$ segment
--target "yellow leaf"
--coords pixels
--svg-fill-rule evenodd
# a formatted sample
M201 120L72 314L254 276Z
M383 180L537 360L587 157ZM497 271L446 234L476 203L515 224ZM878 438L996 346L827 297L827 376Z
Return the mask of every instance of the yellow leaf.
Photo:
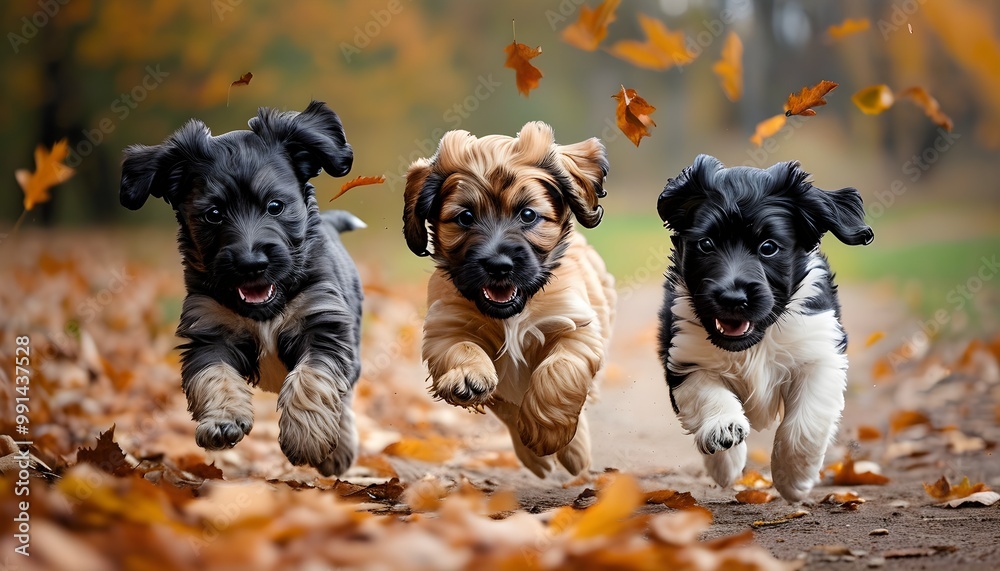
M388 455L407 458L432 463L439 463L451 459L457 447L457 442L446 438L434 436L428 439L405 438L386 447L382 452Z
M870 26L869 20L865 18L859 19L845 19L842 23L828 27L827 34L830 39L836 40L868 30Z
M740 479L734 482L734 486L741 486L748 489L764 489L772 486L772 482L764 477L757 470L748 470Z
M578 20L564 29L561 35L562 39L571 45L586 51L594 51L607 34L607 26L616 19L615 11L622 0L606 0L592 10L589 6L581 6Z
M724 92L729 100L735 102L741 99L743 91L743 69L742 65L743 45L738 35L734 31L729 31L722 49L721 59L713 65L713 70L719 77Z
M37 204L47 202L50 198L49 189L54 186L66 181L74 174L74 169L63 164L69 152L67 139L63 139L52 146L51 151L46 150L42 145L37 146L34 154L35 162L35 172L31 173L25 169L15 170L15 177L24 192L24 210L29 211Z
M597 503L587 509L572 530L572 536L578 539L613 535L622 527L624 520L634 512L641 504L643 500L643 495L637 483L632 477L625 475L619 475L609 486L599 492Z
M895 99L891 89L886 84L880 84L867 87L858 91L852 97L852 101L864 114L875 115L879 114L893 106Z
M611 54L639 67L655 70L665 70L675 65L685 65L692 62L696 58L687 50L684 32L672 32L659 20L640 13L638 16L640 24L646 36L646 40L642 42L635 40L623 40L616 43L608 50Z
M785 114L779 114L758 123L756 127L755 132L749 140L757 146L763 145L763 140L776 134L785 124L787 119Z

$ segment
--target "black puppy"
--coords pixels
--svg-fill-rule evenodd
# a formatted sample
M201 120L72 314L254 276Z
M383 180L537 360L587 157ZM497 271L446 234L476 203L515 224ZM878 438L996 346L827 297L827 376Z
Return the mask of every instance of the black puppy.
M339 232L365 227L359 219L343 211L320 213L311 180L323 169L333 177L348 174L354 158L338 116L323 103L314 101L302 112L278 112L263 107L249 123L250 128L213 137L204 123L193 119L158 146L131 146L125 150L120 195L121 204L133 210L141 207L150 195L165 199L175 211L187 293L177 334L188 341L182 346L182 386L195 422L197 444L211 450L235 446L253 427L252 385L278 394L280 448L293 464L310 464L327 476L348 470L357 452L358 441L351 404L354 385L360 374L359 346L362 293L358 272L339 239Z
M747 167L724 168L716 158L702 154L676 178L669 180L657 203L658 214L672 232L673 251L660 318L659 351L669 385L673 407L686 431L693 433L709 473L719 485L727 486L742 473L746 460L745 438L750 428L765 429L779 416L771 463L774 486L787 501L804 500L817 479L827 447L834 438L843 408L847 378L846 335L840 323L840 307L832 272L818 244L827 230L848 245L870 244L875 235L865 223L862 200L854 187L828 192L814 187L797 162L779 163L765 170Z

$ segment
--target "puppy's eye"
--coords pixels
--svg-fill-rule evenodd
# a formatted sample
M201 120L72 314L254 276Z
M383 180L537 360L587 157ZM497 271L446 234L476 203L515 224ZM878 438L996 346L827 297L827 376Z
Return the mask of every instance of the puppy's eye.
M530 224L534 222L539 218L537 212L529 208L525 208L520 212L519 217L523 224Z
M273 216L277 216L282 213L284 208L284 204L279 201L275 200L268 203L266 209L267 214Z
M211 224L220 224L223 220L223 216L221 210L217 207L212 207L204 213L204 217L205 221Z
M475 217L471 211L465 210L459 214L456 218L456 222L463 227L468 228L472 226L475 222Z
M760 255L764 257L771 257L775 255L780 249L777 243L772 240L766 240L760 244L758 251Z
M701 252L706 254L711 253L715 251L715 246L713 241L709 238L704 238L698 241L698 247Z

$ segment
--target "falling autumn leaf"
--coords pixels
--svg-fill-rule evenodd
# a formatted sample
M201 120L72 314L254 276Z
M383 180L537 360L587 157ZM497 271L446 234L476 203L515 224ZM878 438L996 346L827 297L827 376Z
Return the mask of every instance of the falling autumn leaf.
M381 184L385 182L385 178L382 174L377 176L359 176L352 180L344 183L341 187L338 193L333 196L330 201L337 199L351 189L358 186Z
M828 26L827 35L831 40L838 40L870 29L870 21L865 17L860 19L846 19L840 24Z
M37 146L34 154L35 162L35 172L33 173L25 169L19 169L15 171L15 177L24 192L23 206L25 211L31 211L36 204L47 202L50 198L49 189L54 186L66 181L74 175L74 169L63 164L69 152L67 139L63 139L53 145L50 152L42 145Z
M923 88L918 86L914 86L904 90L899 94L899 98L908 98L917 104L934 123L948 131L953 130L953 122L950 117L943 113L937 100L933 97Z
M676 65L686 65L694 60L695 56L687 50L685 36L682 31L672 32L659 20L640 13L638 16L640 25L646 36L646 40L642 42L635 40L624 40L617 42L609 49L609 53L636 66L659 71L664 70Z
M719 78L724 92L729 100L735 102L741 99L743 92L743 69L742 65L743 47L742 42L739 37L734 31L730 31L727 35L721 54L721 58L713 66L713 70Z
M876 331L869 335L865 343L865 348L870 347L885 337L886 335L884 331Z
M247 72L238 79L230 84L229 89L227 92L227 108L230 101L230 96L232 87L244 86L248 86L254 75L250 72Z
M77 453L77 463L88 463L110 474L120 477L133 473L134 469L127 461L124 453L114 439L115 424L109 429L99 435L96 446L92 449L88 448L81 448Z
M531 64L530 60L541 54L541 47L533 48L515 41L507 46L504 51L508 55L504 66L515 70L516 83L519 93L527 97L530 91L538 87L540 80L543 76L540 70Z
M750 489L746 489L737 493L735 497L737 502L744 504L760 504L767 503L775 499L775 496L765 491Z
M895 97L891 89L887 85L881 84L877 84L861 89L852 96L852 101L863 113L871 115L879 114L892 107L895 102Z
M581 6L578 20L564 28L561 35L563 40L573 46L586 51L592 51L596 50L601 41L606 37L608 25L616 19L615 11L622 0L606 0L592 10L589 6Z
M649 127L655 127L656 123L649 116L657 109L649 104L632 89L627 89L622 86L620 92L612 95L618 102L616 110L616 122L620 130L638 147L643 136L650 136Z
M751 136L750 141L758 146L762 145L764 139L774 136L777 133L785 126L787 119L785 114L779 114L758 123L755 129L755 133Z
M794 93L789 95L784 108L786 116L798 115L807 116L813 116L817 113L811 108L826 105L825 95L837 87L838 84L831 81L823 80L814 86L804 88L797 94Z

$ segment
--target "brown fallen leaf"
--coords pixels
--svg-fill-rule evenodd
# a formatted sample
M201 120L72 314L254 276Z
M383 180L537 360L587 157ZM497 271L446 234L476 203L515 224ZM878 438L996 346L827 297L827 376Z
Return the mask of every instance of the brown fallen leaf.
M808 515L810 512L803 510L799 510L773 520L759 520L751 523L751 527L756 528L767 527L785 524L795 519Z
M586 51L594 51L607 34L607 28L616 18L615 11L622 0L606 0L593 9L588 6L581 6L578 20L564 28L561 35L563 40L573 46Z
M25 169L19 169L15 171L15 177L24 193L23 207L25 211L31 211L37 204L49 201L51 197L49 191L52 187L64 182L73 176L74 169L62 163L69 155L68 142L66 138L55 143L49 151L42 145L37 146L34 153L35 169L33 173Z
M394 467L385 455L379 454L361 454L356 461L356 465L370 469L377 475L381 477L397 477L398 475Z
M938 101L933 97L923 88L918 86L914 86L906 89L899 93L899 98L908 98L918 105L931 120L937 125L949 131L953 130L953 122L951 118L941 111Z
M338 193L337 193L329 200L332 201L338 198L353 188L360 186L381 184L385 182L385 178L382 174L377 176L359 176L347 182L343 183Z
M649 127L655 127L656 123L649 116L657 109L649 104L633 89L627 89L622 86L620 91L612 96L618 101L616 109L616 123L620 130L638 147L642 138L650 136Z
M773 136L781 130L785 126L787 119L785 114L779 114L762 121L756 125L755 132L750 138L751 142L758 146L763 145L763 140Z
M838 40L870 29L870 22L867 18L853 19L848 18L839 24L828 26L826 34L832 40Z
M969 498L974 495L984 493L997 495L986 484L981 482L974 484L971 483L968 477L964 477L962 481L957 485L953 486L945 476L943 476L933 484L924 484L924 488L926 493L939 502L946 503L956 500L964 500ZM989 499L993 496L985 495L972 501L979 501L979 499ZM1000 494L989 503L984 505L990 505L1000 499ZM960 503L950 507L956 507L962 503Z
M933 546L926 548L904 548L887 550L882 553L882 558L891 559L932 556L939 553L948 553L957 551L957 548L953 546Z
M646 37L645 41L631 40L622 40L617 42L608 50L611 54L636 66L657 71L665 70L676 65L681 66L691 63L695 59L694 55L687 50L685 36L682 31L673 32L668 29L662 21L639 13L638 17L640 25Z
M842 462L837 463L827 467L824 472L833 472L832 484L839 486L868 485L882 485L887 484L890 480L888 477L869 471L858 473L855 470L855 462L849 452Z
M826 495L820 502L821 504L836 503L842 503L854 501L858 501L865 502L855 491L843 491L841 492L833 492Z
M178 459L177 464L178 468L195 476L204 480L216 479L223 480L223 473L221 469L216 466L214 462L211 464L207 464L197 457L185 456Z
M735 498L738 503L745 504L760 504L767 503L775 499L775 496L767 492L762 490L747 489L741 491L736 494Z
M914 426L924 425L931 426L930 418L924 413L920 411L910 410L902 410L894 412L890 417L889 426L890 434L894 434Z
M742 64L743 50L743 44L739 37L734 31L730 31L727 35L723 46L720 59L713 66L713 72L719 77L723 91L728 99L733 102L739 101L742 97L743 91L743 68Z
M96 446L92 449L88 448L79 448L77 455L77 463L89 463L103 471L118 477L126 476L134 472L134 467L127 462L125 454L114 440L115 424L99 435Z
M407 437L389 445L383 450L384 454L432 463L444 462L452 458L458 446L458 441L438 436L433 436L426 439Z
M679 492L669 489L665 489L646 493L645 500L645 504L659 504L670 508L679 510L691 508L697 505L697 500L692 496L690 492Z
M598 502L584 511L582 516L570 529L571 536L578 539L612 535L622 528L626 519L641 505L643 496L636 481L632 477L625 475L618 475L612 483L598 493Z
M732 484L735 487L741 487L749 489L763 489L770 488L773 484L772 482L755 470L747 470L742 477Z
M810 87L805 87L798 93L789 95L785 104L785 116L799 115L806 116L813 116L817 113L811 108L826 105L825 95L837 87L838 84L831 81L823 80L819 83Z
M405 485L401 484L398 478L393 478L383 483L371 484L361 489L349 492L340 496L346 499L365 501L371 501L394 504L398 502L405 489Z
M532 89L537 88L543 75L540 70L530 63L530 60L538 56L542 53L541 47L533 48L525 44L520 44L515 41L504 48L507 55L504 67L515 70L516 85L519 93L527 97Z

